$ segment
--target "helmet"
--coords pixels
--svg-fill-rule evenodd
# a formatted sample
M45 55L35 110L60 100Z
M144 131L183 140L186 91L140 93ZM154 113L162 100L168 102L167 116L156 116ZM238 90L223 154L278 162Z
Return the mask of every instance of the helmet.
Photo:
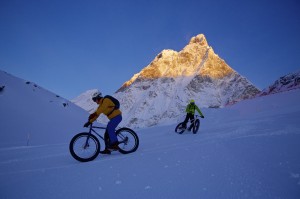
M98 91L96 91L96 92L92 94L92 99L94 102L99 99L102 98L102 93Z
M195 103L195 100L191 99L190 102L191 103Z

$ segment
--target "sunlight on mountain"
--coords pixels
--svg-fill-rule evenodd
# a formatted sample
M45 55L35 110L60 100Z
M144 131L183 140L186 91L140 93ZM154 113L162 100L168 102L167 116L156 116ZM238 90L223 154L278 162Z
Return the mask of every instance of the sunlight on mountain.
M204 35L200 34L197 36L192 38L189 43L182 51L178 52L169 49L165 50L158 54L152 62L139 73L134 75L130 80L123 84L122 88L128 87L134 82L139 79L154 79L164 77L170 78L181 77L188 77L197 75L206 76L215 79L222 78L234 72L234 70L227 65L219 56L215 54L212 48L208 44Z

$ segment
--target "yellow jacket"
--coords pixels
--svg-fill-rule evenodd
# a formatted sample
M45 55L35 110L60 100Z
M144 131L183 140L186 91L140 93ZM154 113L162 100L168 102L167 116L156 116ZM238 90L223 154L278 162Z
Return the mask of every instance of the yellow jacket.
M91 123L95 121L99 116L102 113L108 117L108 119L111 119L117 116L118 115L122 114L122 113L119 109L113 110L115 106L113 102L108 98L104 98L100 99L99 105L96 111L89 116L89 122Z

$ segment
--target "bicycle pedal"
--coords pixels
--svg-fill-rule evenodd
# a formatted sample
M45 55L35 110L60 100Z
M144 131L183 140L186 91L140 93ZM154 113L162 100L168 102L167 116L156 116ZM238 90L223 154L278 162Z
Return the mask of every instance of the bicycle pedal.
M110 152L114 151L118 151L120 149L114 148L108 148L108 149Z
M104 150L99 152L101 154L111 154L111 151L107 149Z

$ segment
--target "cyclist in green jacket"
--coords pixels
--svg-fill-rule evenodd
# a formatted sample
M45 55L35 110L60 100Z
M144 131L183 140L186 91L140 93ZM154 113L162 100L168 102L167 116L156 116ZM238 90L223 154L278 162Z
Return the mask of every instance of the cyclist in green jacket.
M185 119L183 123L183 126L185 129L188 122L189 118L190 119L192 123L194 119L194 117L195 111L196 109L199 114L201 118L204 118L204 116L198 107L195 103L196 102L192 99L189 104L188 104L186 108L186 112L187 114ZM192 129L193 125L192 124L188 130L190 131Z

